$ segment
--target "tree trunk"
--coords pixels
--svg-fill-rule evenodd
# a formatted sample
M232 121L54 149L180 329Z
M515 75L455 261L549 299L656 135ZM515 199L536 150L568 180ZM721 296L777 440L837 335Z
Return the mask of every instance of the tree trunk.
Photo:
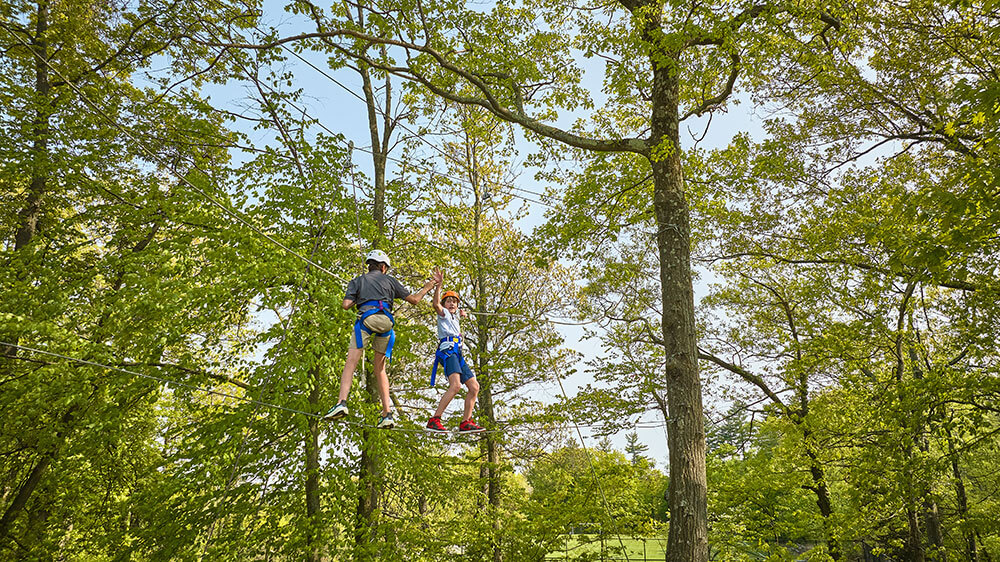
M371 151L373 162L374 186L372 215L376 226L376 235L372 243L373 249L381 246L386 234L385 205L385 172L389 145L388 140L391 135L392 127L390 122L391 108L389 94L389 76L386 77L386 106L382 123L384 142L380 138L378 101L375 96L367 66L362 63L357 67L363 83L372 146ZM361 455L359 465L359 495L355 533L356 559L363 560L371 558L368 543L375 539L375 515L378 507L380 484L378 478L379 460L378 455L372 452L370 446L374 435L368 428L362 430L361 445ZM365 370L365 387L370 402L380 404L376 380L373 370ZM363 26L363 20L359 9L359 21Z
M24 248L36 234L47 184L48 172L49 101L50 89L47 62L49 55L47 51L48 45L45 36L48 30L48 17L49 13L47 0L38 0L37 5L35 31L31 44L35 59L35 90L37 107L32 128L33 143L32 148L31 174L28 199L26 205L19 215L20 224L15 234L15 251Z
M955 443L948 424L942 424L946 434L948 450L951 461L952 474L956 497L958 520L967 520L968 516L968 502L967 495L964 484L964 478L960 468L958 454L956 450ZM966 556L969 562L979 562L979 558L976 539L972 531L965 531L964 536L966 547Z
M917 477L911 473L909 477L912 483L916 485L915 478L920 478L919 485L915 490L919 490L923 513L924 526L930 548L930 560L940 561L945 560L943 537L937 503L931 496L932 492L931 487L922 476ZM925 416L918 416L918 426L914 428L914 439L918 448L925 457L929 454L930 448L927 426L935 414L935 410L929 410ZM914 346L909 346L907 351L915 381L924 379L924 373L920 365L920 358ZM926 556L921 545L921 558Z
M25 481L19 489L12 502L5 511L0 521L0 545L5 544L12 524L17 517L24 509L31 495L37 487L55 455L55 451L41 455Z
M692 279L690 264L690 224L681 165L678 126L679 86L676 68L663 66L654 56L653 108L651 136L652 150L651 162L654 184L654 208L656 216L662 303L662 336L666 358L664 376L669 414L668 424L670 525L666 558L668 562L704 562L708 560L706 451L701 390L697 360L697 348Z
M360 561L371 559L372 550L369 545L376 535L375 530L375 513L378 507L379 497L378 468L378 456L370 452L370 447L375 436L374 430L364 427L361 433L361 453L359 463L359 493L355 531L355 540L356 550L355 559ZM374 373L370 371L365 371L366 386L369 402L378 403Z
M829 556L834 560L839 560L841 556L839 545L835 538L831 524L833 511L832 504L828 487L825 481L825 472L822 466L819 462L814 452L809 448L806 453L810 460L810 472L813 483L812 489L816 495L816 500L817 506L823 519L824 529L827 536L827 546Z
M376 238L373 242L373 247L378 248L385 237L385 180L387 157L388 137L391 133L392 127L388 119L391 109L391 84L387 75L386 80L386 100L385 117L383 123L385 140L380 137L378 101L375 96L368 68L364 63L360 63L358 71L361 75L369 122L369 131L371 140L375 194L374 193L372 216L377 227Z
M922 535L919 526L919 518L916 510L911 508L906 509L907 521L907 538L905 546L905 558L910 562L924 562L925 558L924 549L922 543Z
M11 526L18 516L24 509L29 499L38 486L52 462L58 455L69 429L66 427L73 421L79 406L74 405L60 418L60 425L64 428L56 433L55 443L51 449L42 453L26 479L19 489L11 503L0 518L0 546L5 544L9 535Z
M320 501L319 478L320 474L319 453L319 439L320 433L319 420L311 416L308 420L308 430L305 440L305 460L306 474L305 489L306 509L308 525L306 536L306 562L317 562L321 560L319 535L320 521ZM310 372L312 388L308 396L311 411L318 411L320 400L320 371L319 367L313 367Z
M929 559L938 562L945 562L947 558L943 540L942 526L937 502L932 500L925 494L924 507L924 517L928 541L931 548Z
M32 127L31 169L28 190L28 197L24 207L19 213L19 223L14 236L14 251L18 252L29 244L37 232L47 187L48 171L48 137L50 130L50 86L46 62L49 56L48 43L45 37L48 29L48 0L38 0L36 11L35 31L31 41L31 46L35 59L35 84L36 106ZM0 350L0 357L17 357L18 350L13 347L3 346ZM20 335L16 333L8 335L3 339L15 345L20 344Z
M833 507L828 487L825 480L825 471L816 452L816 448L812 438L812 431L808 428L806 421L809 411L808 381L803 373L797 392L799 398L798 415L788 415L792 422L801 427L803 446L809 461L810 472L813 483L811 489L816 495L816 502L822 518L827 540L828 555L834 560L838 560L842 557L839 545L832 528Z
M481 236L482 214L482 196L476 149L474 145L468 150L470 169L474 195L474 241L477 265L476 272L476 303L480 306L486 302L486 280L483 271L483 250ZM486 476L486 501L491 508L489 512L493 523L495 540L499 541L502 535L498 516L500 501L499 454L495 434L487 434L483 441L483 447L486 458L486 470L480 472ZM480 412L488 427L496 427L496 419L491 384L484 382L487 377L480 381L480 392L478 399ZM489 334L484 316L477 316L477 336L479 340L479 352L477 356L477 374L485 373L487 365ZM498 541L493 544L492 562L502 562L502 549ZM467 146L472 143L467 140Z

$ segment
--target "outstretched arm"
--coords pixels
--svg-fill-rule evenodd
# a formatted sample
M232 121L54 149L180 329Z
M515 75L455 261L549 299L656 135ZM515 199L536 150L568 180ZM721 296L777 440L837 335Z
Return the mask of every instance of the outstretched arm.
M444 309L441 303L440 297L441 291L441 286L443 283L443 272L435 269L434 278L436 282L432 300L432 304L438 316L444 316Z
M411 304L418 304L430 290L433 287L439 284L440 274L436 269L430 280L419 290L415 293L413 293L404 298L405 301Z

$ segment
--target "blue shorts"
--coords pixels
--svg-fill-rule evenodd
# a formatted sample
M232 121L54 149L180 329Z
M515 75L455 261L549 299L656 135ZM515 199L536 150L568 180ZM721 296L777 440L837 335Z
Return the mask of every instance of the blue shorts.
M461 356L461 351L450 354L446 360L444 367L444 373L448 376L456 373L460 374L460 383L464 384L469 380L475 378L475 376L467 365L460 360Z

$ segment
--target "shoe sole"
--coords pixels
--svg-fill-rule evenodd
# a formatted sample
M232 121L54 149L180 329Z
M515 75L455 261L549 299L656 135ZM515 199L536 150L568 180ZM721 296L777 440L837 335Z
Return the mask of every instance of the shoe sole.
M339 413L327 415L322 418L325 420L331 421L338 420L344 418L348 416L348 412L337 412Z
M484 428L478 428L480 429L468 430L459 430L458 434L472 434L485 432L487 430Z
M395 426L394 422L390 424L380 424L375 427L378 429L391 429L395 427Z
M424 431L434 434L446 434L450 432L446 429L437 429L428 427L424 427Z

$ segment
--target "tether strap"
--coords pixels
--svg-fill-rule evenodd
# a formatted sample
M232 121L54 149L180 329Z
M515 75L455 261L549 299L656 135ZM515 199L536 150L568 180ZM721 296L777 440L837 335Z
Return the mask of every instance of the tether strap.
M430 383L432 387L435 385L437 371L439 363L442 367L446 368L446 362L449 357L454 354L458 354L461 367L466 367L466 363L461 353L461 337L447 337L440 339L440 343L450 342L454 344L451 348L447 348L441 349L440 344L435 354L435 359L432 370ZM446 375L451 374L446 372Z
M395 334L392 328L385 332L379 333L374 333L371 329L364 325L363 321L370 316L381 313L387 316L394 326L395 321L388 304L382 301L372 300L358 305L358 310L362 307L369 306L373 307L361 313L354 324L355 344L358 349L362 348L362 337L361 332L363 331L369 334L381 337L388 336L389 338L385 354L387 363L391 363L391 356L395 338Z

